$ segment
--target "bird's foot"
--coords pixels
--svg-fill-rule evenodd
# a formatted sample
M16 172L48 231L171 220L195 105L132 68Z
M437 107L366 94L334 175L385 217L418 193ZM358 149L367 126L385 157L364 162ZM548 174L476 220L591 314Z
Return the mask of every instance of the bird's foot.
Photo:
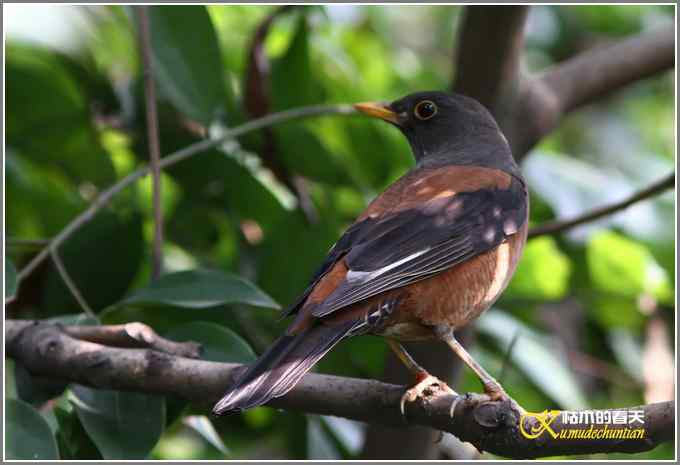
M503 401L511 399L507 394L503 388L498 382L495 381L483 382L484 391L489 397L490 401Z
M526 412L513 398L509 396L498 382L494 381L490 382L484 383L484 391L488 396L490 401L504 402L508 402L517 410L522 414Z
M406 391L401 398L400 407L401 414L405 417L405 408L406 402L414 402L426 392L435 386L439 389L445 390L456 396L458 394L450 388L446 383L425 371L424 371L417 374L416 379L417 383Z

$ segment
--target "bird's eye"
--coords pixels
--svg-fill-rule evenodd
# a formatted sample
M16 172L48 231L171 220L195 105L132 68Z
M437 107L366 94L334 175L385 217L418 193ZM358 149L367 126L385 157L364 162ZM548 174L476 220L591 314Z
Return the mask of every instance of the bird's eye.
M436 115L437 111L437 106L433 102L428 100L425 100L418 103L415 108L414 113L417 118L421 120L427 120L431 118Z

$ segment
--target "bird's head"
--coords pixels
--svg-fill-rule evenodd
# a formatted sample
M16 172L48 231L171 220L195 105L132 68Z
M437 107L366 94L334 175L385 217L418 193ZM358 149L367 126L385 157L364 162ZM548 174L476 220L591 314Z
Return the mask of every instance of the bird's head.
M357 110L370 116L382 119L398 127L408 140L418 163L423 165L440 164L461 164L486 166L490 165L495 168L506 169L514 165L507 142L491 114L476 100L459 94L439 91L413 93L390 103L365 102L354 105Z

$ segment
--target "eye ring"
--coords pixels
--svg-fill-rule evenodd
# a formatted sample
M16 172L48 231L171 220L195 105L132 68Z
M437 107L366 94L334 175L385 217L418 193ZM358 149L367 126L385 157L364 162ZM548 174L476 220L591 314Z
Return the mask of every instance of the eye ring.
M430 119L436 115L438 111L438 109L435 103L429 100L424 100L417 104L414 110L414 115L419 119L424 121Z

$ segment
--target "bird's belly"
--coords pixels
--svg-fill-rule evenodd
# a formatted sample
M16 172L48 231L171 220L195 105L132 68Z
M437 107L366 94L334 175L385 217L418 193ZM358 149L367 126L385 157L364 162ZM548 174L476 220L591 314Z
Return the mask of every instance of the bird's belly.
M418 287L415 294L421 297L414 301L412 311L420 321L427 325L439 325L444 324L456 329L463 327L476 318L496 301L506 287L515 270L524 242L524 237L514 237L494 249L456 266L441 274L413 285Z
M466 325L476 318L496 301L508 284L514 272L525 241L525 229L497 247L433 277L413 284L401 289L402 301L382 330L380 334L404 340L419 340L432 338L431 325L446 325L455 330Z

